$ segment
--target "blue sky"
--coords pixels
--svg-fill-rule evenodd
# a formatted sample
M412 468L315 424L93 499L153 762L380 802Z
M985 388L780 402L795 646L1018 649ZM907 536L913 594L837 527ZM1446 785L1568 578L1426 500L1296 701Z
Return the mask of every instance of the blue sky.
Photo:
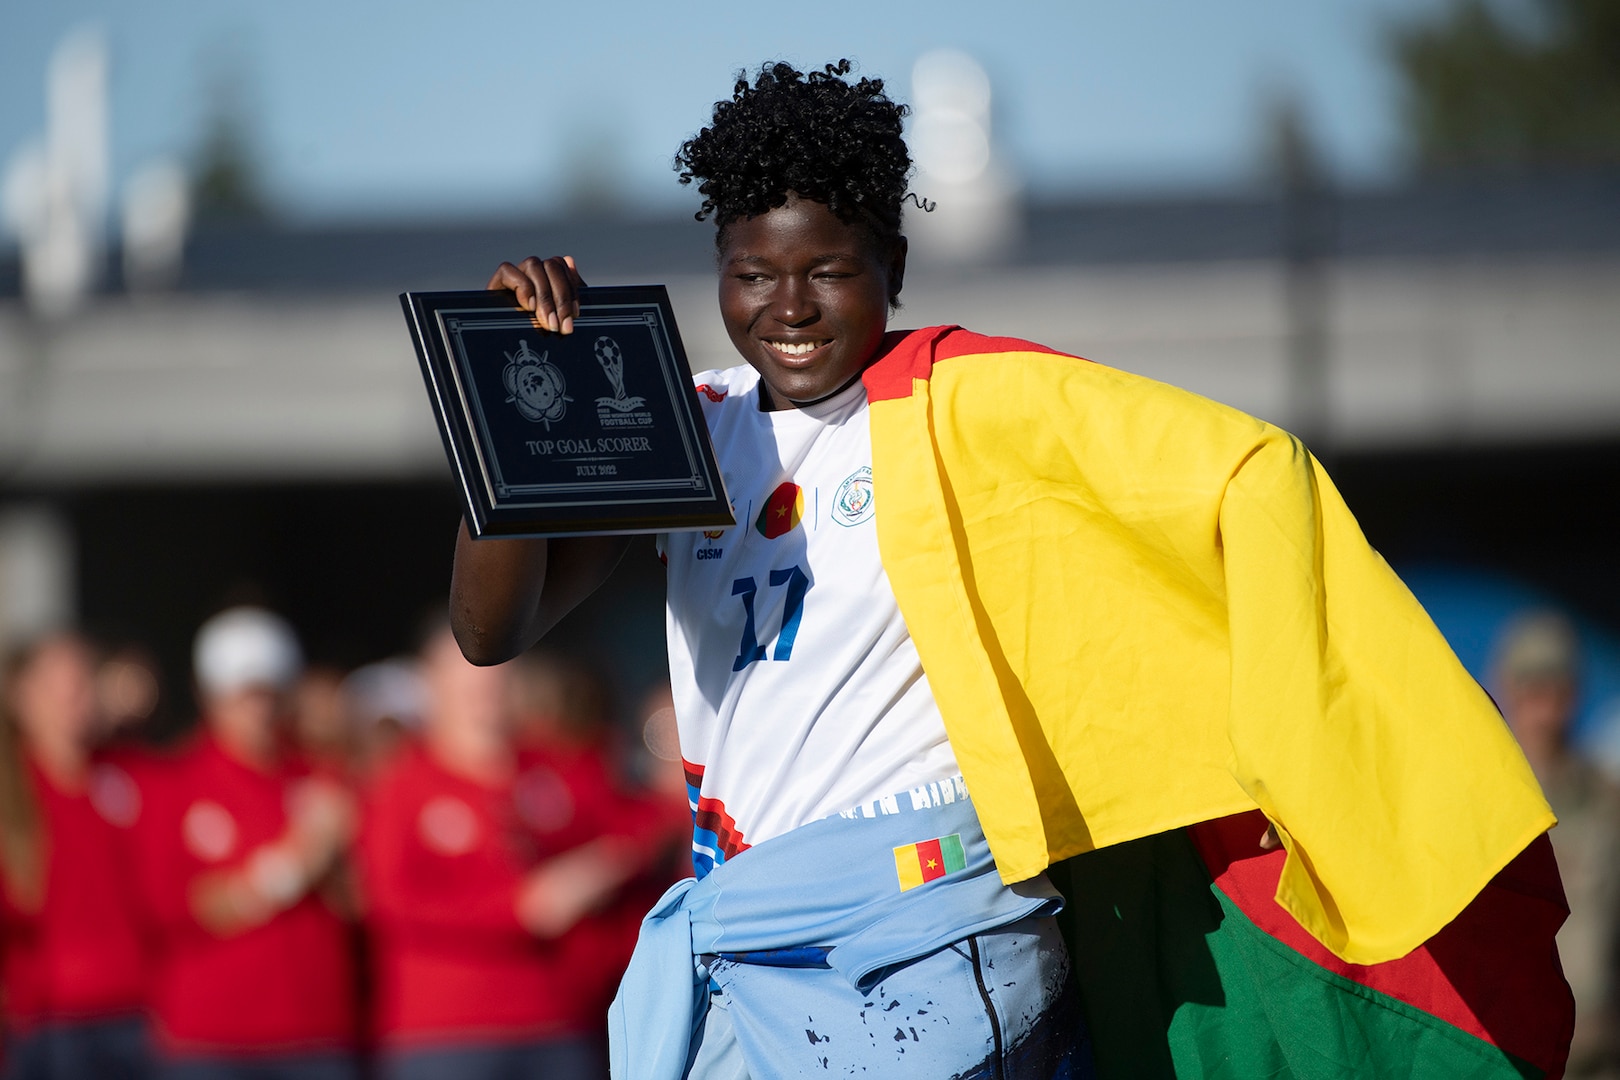
M1396 87L1384 58L1382 36L1392 20L1439 9L1444 0L1078 0L993 6L956 0L915 3L827 0L800 7L616 0L570 4L348 0L119 0L0 0L5 7L0 45L0 164L43 126L43 74L51 49L69 29L90 21L104 27L113 50L112 115L115 182L152 155L190 151L205 111L206 71L223 66L239 76L257 118L267 178L277 205L300 218L503 215L553 210L582 159L605 156L623 196L654 213L688 203L667 164L677 143L702 124L713 101L728 92L733 70L778 57L809 64L848 55L905 97L912 61L925 50L946 45L971 52L987 67L996 89L997 141L1015 169L1037 192L1231 188L1255 176L1263 101L1281 87L1298 92L1333 167L1350 182L1378 182L1397 169Z

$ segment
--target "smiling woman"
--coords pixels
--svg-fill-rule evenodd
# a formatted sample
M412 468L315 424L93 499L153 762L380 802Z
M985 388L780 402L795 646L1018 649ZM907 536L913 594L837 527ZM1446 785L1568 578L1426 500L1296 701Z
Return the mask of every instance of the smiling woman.
M719 307L730 339L742 357L760 374L763 386L762 403L772 409L799 407L827 399L853 383L873 360L882 342L891 298L897 293L906 261L904 238L888 243L888 258L880 256L880 243L865 225L844 223L827 205L794 195L781 206L760 215L736 220L720 230Z
M700 373L695 384L740 526L717 534L669 533L657 539L669 569L670 672L693 817L692 861L700 882L649 919L613 1019L615 1077L733 1080L820 1070L1054 1077L1085 1074L1087 1038L1055 920L1056 892L1038 873L1015 889L1002 883L878 549L865 375L897 342L885 329L903 285L907 246L899 225L911 163L900 129L905 112L875 79L846 80L849 63L804 73L778 62L745 79L676 157L684 183L696 182L717 228L719 306L729 337L749 367ZM459 540L452 602L469 655L494 662L530 640L604 576L623 544L611 538L478 542ZM571 333L581 277L569 258L532 259L499 267L489 287L510 289L552 332ZM754 912L697 946L708 905L723 901ZM690 980L693 951L714 954L712 996ZM826 960L842 940L856 973ZM687 973L668 981L649 975L648 963ZM864 1003L880 996L896 1011L881 1018ZM915 851L953 852L929 866ZM838 862L841 875L805 871ZM915 854L904 867L895 852L909 845ZM842 813L866 805L856 824Z
M1557 893L1540 839L1552 816L1491 706L1365 539L1320 468L1292 435L1207 400L1034 344L945 326L886 333L907 260L900 224L910 160L899 134L904 109L842 63L805 74L779 63L743 79L676 159L716 224L721 319L747 366L696 373L693 382L739 524L720 533L664 533L670 678L693 822L693 880L671 890L648 917L610 1019L617 1080L729 1080L828 1072L1039 1078L1207 1074L1303 1075L1329 1044L1340 1076L1519 1076L1518 1059L1558 1066L1568 999L1551 958L1550 906L1520 939L1494 932L1505 911L1481 885L1499 871ZM494 663L527 646L604 579L624 545L611 537L471 541L463 530L457 549L452 613L468 656ZM1422 950L1449 922L1487 928L1491 956L1523 976L1517 1001L1547 1001L1528 1038L1495 1017L1467 1029L1429 1008L1423 987L1457 973ZM510 288L552 333L571 333L581 278L570 258L503 263L488 287ZM1372 987L1398 1061L1358 1048L1364 1028L1345 1018ZM1068 884L1072 957L1058 931L1056 880ZM1165 886L1132 888L1131 870L1156 872ZM1190 928L1166 917L1181 906L1207 920ZM1250 961L1260 951L1283 959L1262 976ZM1123 993L1128 975L1144 977L1149 993ZM1349 965L1378 977L1347 983ZM1385 961L1419 956L1393 975ZM1262 832L1286 848L1266 855Z
M716 104L712 124L682 146L675 159L683 185L696 182L704 200L696 218L714 218L720 267L720 308L729 335L741 355L763 377L762 406L773 410L822 401L852 383L874 358L903 283L907 246L899 227L912 162L900 130L908 109L886 97L882 80L843 81L851 66L845 61L804 75L783 63L764 66L752 84L739 78L731 100Z

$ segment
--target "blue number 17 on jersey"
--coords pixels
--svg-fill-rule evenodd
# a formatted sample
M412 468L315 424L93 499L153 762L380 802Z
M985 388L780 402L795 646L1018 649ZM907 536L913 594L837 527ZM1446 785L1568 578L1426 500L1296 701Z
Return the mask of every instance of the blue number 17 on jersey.
M782 625L770 659L783 662L790 658L803 611L804 598L810 581L800 567L796 565L785 570L772 570L769 575L769 585L774 588L786 585L785 605ZM752 576L735 579L732 584L732 596L741 596L745 615L745 622L738 654L733 663L733 672L740 671L756 661L766 659L766 647L758 642L756 627L755 600L758 589L756 581Z

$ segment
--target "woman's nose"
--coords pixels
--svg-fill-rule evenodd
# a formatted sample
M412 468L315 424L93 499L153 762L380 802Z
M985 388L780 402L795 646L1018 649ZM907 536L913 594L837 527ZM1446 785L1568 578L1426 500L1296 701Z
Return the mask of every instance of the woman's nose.
M784 325L793 326L803 325L814 320L820 313L811 293L808 281L792 276L782 278L773 292L771 311L773 317Z

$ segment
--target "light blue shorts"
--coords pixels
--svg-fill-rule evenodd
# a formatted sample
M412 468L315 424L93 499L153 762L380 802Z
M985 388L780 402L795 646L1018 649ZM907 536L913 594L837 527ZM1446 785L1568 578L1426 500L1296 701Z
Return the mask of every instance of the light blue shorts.
M775 967L720 959L712 961L710 1009L694 1040L686 1074L689 1080L747 1080L794 1076L837 1077L939 1076L975 1080L1089 1080L1093 1076L1089 1040L1076 993L1070 985L1068 956L1053 918L1034 916L970 938L891 971L866 995L855 989L839 972L828 968Z

